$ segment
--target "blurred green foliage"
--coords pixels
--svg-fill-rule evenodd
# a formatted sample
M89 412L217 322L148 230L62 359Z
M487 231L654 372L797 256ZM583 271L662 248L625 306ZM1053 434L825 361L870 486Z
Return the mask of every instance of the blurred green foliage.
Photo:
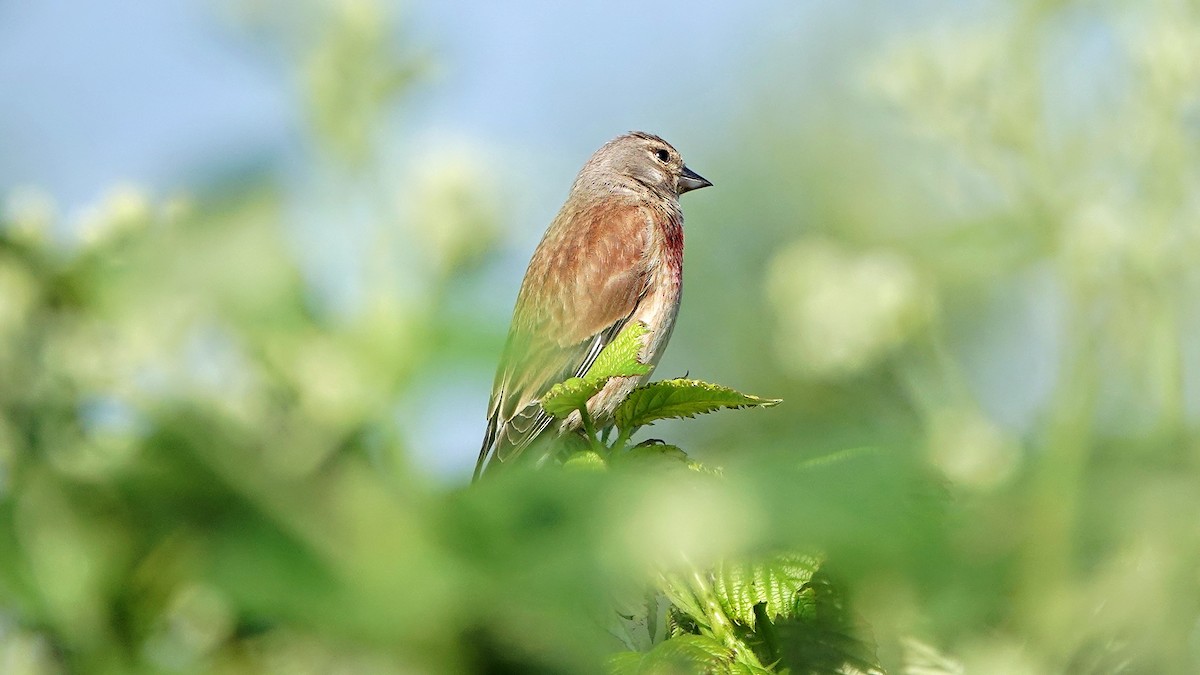
M734 668L732 660L704 634L665 641L629 605L644 607L648 588L677 606L704 600L709 585L754 578L754 589L718 593L719 611L741 622L730 629L796 672L867 670L872 659L891 672L1195 672L1200 668L1200 444L1196 443L1200 278L1200 6L1193 2L994 2L894 30L830 35L824 77L808 77L804 64L781 61L806 87L749 92L742 127L711 134L711 146L684 150L721 169L711 196L688 207L687 297L665 366L784 399L774 410L713 417L661 429L720 476L633 463L608 471L509 472L468 489L438 484L415 461L407 426L428 388L454 371L488 373L505 327L472 309L486 288L505 214L475 156L413 163L422 168L397 198L380 143L383 121L410 95L425 58L394 47L390 17L371 1L281 7L248 2L243 20L274 37L300 69L310 141L306 158L319 180L350 196L324 215L340 227L343 206L368 223L361 300L349 315L329 310L308 284L289 237L297 197L272 175L237 178L160 200L122 185L71 223L69 242L52 200L30 188L7 194L0 228L0 672L660 672ZM462 423L482 426L485 391L461 403ZM871 644L869 659L820 636L857 635ZM694 573L690 601L670 575ZM793 618L752 637L743 628ZM804 592L788 595L771 584L799 582Z

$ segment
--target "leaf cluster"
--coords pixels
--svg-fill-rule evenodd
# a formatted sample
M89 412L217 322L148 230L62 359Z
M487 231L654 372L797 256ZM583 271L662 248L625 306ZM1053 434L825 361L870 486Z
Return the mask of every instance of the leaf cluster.
M566 465L629 470L516 472L463 491L431 486L398 461L408 450L390 422L389 399L414 367L404 352L380 348L405 338L406 324L383 315L341 327L311 310L275 225L277 205L267 195L252 192L232 202L169 218L152 210L111 237L72 252L22 238L0 227L0 279L7 301L0 325L0 616L7 628L0 641L46 672L278 672L299 664L366 671L480 672L484 670L588 672L634 642L641 651L612 661L670 662L711 649L716 611L734 618L719 644L721 662L732 668L780 660L755 637L765 624L744 609L756 597L713 557L697 568L708 589L703 605L683 607L665 580L680 569L648 563L651 550L676 555L721 534L703 507L714 498L733 504L749 498L674 446L656 442L631 445L629 434L652 421L728 408L776 403L689 379L647 384L620 410L618 438L607 444L598 435L574 447ZM614 342L582 381L590 391L615 376L644 376L650 368L635 361L643 327L636 325ZM614 599L634 590L654 597L658 613L642 620L643 634L616 640L600 627L614 617ZM772 626L801 616L783 587L769 591ZM203 369L175 356L183 345L201 345ZM685 529L697 533L694 543L676 547L662 536ZM666 490L676 490L680 514L660 505Z
M844 672L847 667L863 673L879 673L872 647L858 638L842 597L822 569L821 560L809 554L783 553L752 561L736 559L720 560L710 570L689 566L661 571L642 605L625 617L623 640L628 645L643 644L643 649L615 654L608 661L610 672L619 675L667 672L741 673L802 672ZM712 473L676 446L653 440L625 449L632 435L640 428L664 419L690 418L725 408L773 407L782 401L745 394L727 387L693 379L682 378L653 382L635 388L599 430L588 417L587 403L611 378L645 376L650 369L638 359L646 327L634 322L606 347L586 374L555 385L541 401L546 410L560 419L577 412L582 416L589 443L566 459L566 467L602 468L611 463L648 472L676 465ZM628 632L629 621L645 630L661 614L667 623L640 640ZM608 426L618 430L614 443L604 443Z

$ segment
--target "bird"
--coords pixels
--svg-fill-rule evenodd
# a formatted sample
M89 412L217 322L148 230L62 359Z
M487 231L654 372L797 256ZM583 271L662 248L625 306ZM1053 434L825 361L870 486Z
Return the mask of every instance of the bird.
M580 428L579 413L558 422L540 406L540 398L554 385L573 376L583 376L603 349L633 321L646 327L638 360L654 369L672 333L681 300L683 260L683 218L679 196L713 184L685 165L677 149L658 136L635 130L608 141L586 161L569 190L567 199L545 232L525 272L489 400L487 426L472 481L505 465L512 465L536 441ZM600 429L630 392L649 378L649 370L644 376L611 378L586 404L589 415Z

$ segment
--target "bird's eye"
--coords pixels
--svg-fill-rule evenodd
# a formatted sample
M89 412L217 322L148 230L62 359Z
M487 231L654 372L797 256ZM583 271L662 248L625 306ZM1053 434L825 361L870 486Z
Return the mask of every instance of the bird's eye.
M665 163L669 160L669 153L664 149L658 149L654 153L658 160Z

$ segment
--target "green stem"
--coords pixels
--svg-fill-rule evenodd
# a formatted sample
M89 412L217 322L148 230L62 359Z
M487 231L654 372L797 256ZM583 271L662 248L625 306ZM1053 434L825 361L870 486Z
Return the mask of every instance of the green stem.
M690 585L675 573L662 573L662 589L668 601L688 615L697 622L707 627L706 615L701 605L701 601L696 597Z
M736 633L733 622L721 607L716 593L712 588L705 574L700 570L689 565L691 568L689 577L681 578L670 575L665 577L675 582L667 584L668 598L690 615L703 626L702 630L721 642L732 651L739 662L760 668L764 668L756 653Z
M767 612L765 603L757 603L753 609L755 616L755 633L762 638L763 643L768 653L769 661L773 663L779 662L782 657L782 648L774 623Z
M764 668L757 655L736 633L733 622L722 609L716 595L702 572L693 570L692 580L698 596L702 600L714 637L720 640L734 653L737 660L748 665Z
M578 409L581 416L581 422L593 450L603 455L603 445L598 438L595 430L593 421L588 411L585 403Z
M636 430L636 427L632 427L625 429L621 429L611 448L610 452L614 455L625 449L631 437Z

